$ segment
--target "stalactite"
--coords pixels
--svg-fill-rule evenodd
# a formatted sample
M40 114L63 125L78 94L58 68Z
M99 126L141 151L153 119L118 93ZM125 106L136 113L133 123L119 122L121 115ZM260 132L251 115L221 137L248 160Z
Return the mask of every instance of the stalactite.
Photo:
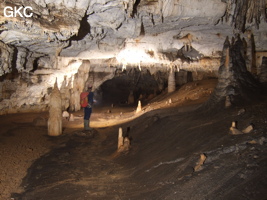
M241 0L243 1L237 0L228 0L228 4L226 13L225 17L226 21L230 22L235 28L243 32L245 31L246 27L246 23L253 23L253 19L257 28L259 28L259 25L261 21L262 16L265 22L267 20L266 11L266 4L265 0Z

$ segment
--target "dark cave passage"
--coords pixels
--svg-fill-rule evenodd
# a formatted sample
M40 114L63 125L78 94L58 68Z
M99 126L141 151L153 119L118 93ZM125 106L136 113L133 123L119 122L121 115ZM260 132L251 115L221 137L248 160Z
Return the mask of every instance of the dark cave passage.
M155 75L150 74L149 70L145 70L141 71L135 68L133 68L127 71L124 71L118 74L112 79L105 81L96 91L96 97L100 103L100 104L104 105L108 105L112 104L117 105L137 105L139 99L140 100L145 103L149 100L162 92L167 86L167 77L165 73L159 72Z

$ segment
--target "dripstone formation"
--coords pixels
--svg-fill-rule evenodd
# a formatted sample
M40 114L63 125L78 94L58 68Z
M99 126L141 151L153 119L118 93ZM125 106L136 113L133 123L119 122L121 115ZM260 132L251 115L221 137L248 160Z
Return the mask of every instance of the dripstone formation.
M254 77L247 69L246 65L246 61L244 44L239 35L232 39L231 44L227 36L223 49L223 53L221 61L221 65L219 69L218 76L218 83L208 102L205 104L210 106L215 105L219 103L223 104L227 101L226 105L236 105L253 100L253 98L257 98L260 94L262 89L260 83Z

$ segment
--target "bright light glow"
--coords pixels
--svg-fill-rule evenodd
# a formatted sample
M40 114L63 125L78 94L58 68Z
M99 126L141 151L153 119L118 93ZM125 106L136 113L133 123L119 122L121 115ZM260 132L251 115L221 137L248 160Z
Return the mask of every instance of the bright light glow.
M116 58L118 62L123 64L124 65L131 64L135 64L140 65L140 63L156 63L156 62L155 58L151 57L148 53L146 53L144 49L140 49L132 47L122 50L116 57Z
M82 63L82 60L78 60L74 62L73 62L65 67L64 66L64 70L55 71L50 77L48 81L48 82L52 87L54 84L56 79L57 79L57 83L59 88L60 88L64 80L64 77L66 77L68 81L71 77L73 77L78 71L78 70ZM73 86L73 80L72 78L71 87ZM63 63L59 62L59 66L60 65Z

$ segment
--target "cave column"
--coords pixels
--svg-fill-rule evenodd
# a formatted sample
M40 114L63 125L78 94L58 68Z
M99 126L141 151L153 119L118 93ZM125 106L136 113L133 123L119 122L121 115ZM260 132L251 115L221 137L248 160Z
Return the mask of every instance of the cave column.
M62 134L62 105L61 94L59 90L57 85L57 81L56 81L52 92L50 98L49 106L49 110L48 129L48 135L53 136L58 136Z
M169 73L168 82L168 93L174 92L176 89L176 88L175 73L173 68L172 66Z

